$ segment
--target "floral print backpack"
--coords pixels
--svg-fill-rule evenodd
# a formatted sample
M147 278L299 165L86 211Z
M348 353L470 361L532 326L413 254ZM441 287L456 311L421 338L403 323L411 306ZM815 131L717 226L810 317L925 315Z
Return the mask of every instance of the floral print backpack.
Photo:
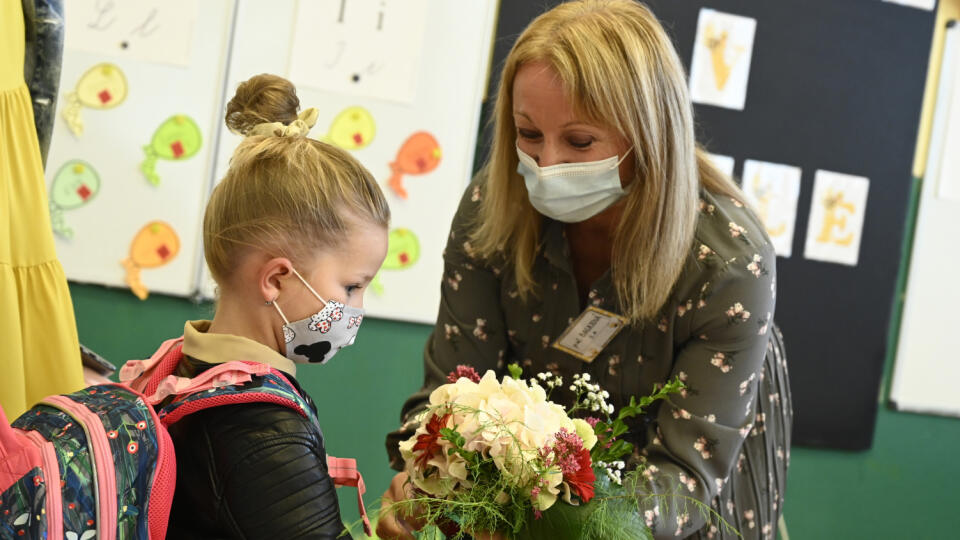
M10 424L0 407L0 539L86 540L91 539L164 539L176 481L176 457L167 427L188 415L215 406L266 401L288 407L317 423L313 410L282 373L263 364L239 361L218 365L189 380L172 375L182 357L182 338L166 341L149 360L127 362L120 372L122 383L91 386L77 392L45 398ZM348 485L358 487L358 503L368 536L371 530L361 498L366 488L353 459L328 457L328 470L336 485ZM157 411L154 406L170 401Z

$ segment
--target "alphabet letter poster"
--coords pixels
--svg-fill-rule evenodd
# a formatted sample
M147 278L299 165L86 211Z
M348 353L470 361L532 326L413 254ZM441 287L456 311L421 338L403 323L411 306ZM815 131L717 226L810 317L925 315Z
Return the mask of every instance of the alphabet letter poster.
M821 170L817 170L816 174L806 241L805 258L855 266L857 265L869 185L868 178Z

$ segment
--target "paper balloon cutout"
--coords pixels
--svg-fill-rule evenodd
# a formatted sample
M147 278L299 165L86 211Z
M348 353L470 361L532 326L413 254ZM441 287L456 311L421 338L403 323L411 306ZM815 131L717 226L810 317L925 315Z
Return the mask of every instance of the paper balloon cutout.
M345 109L336 116L331 124L328 134L319 139L347 150L356 150L368 146L372 141L376 133L376 124L371 113L362 107L354 106Z
M121 262L126 271L125 281L132 291L139 299L144 300L148 297L149 291L140 279L140 270L147 268L156 268L167 264L177 256L180 248L180 241L174 229L167 223L160 221L154 221L145 225L135 236L130 247L129 257Z
M64 211L78 208L92 201L99 192L101 185L101 179L96 170L87 162L80 160L69 160L62 165L55 175L50 190L50 212L53 231L68 239L74 237L74 230L65 224Z
M84 130L84 125L81 113L83 107L101 110L109 109L117 106L123 102L127 96L128 90L127 80L119 67L110 63L101 63L93 66L80 77L74 90L66 95L66 102L62 114L71 132L76 136L80 136Z
M396 161L390 163L391 176L387 185L400 197L405 199L409 196L402 182L403 174L419 175L431 172L439 165L442 155L442 151L436 139L429 133L421 131L413 134L405 141L398 152Z
M388 251L380 270L403 270L409 268L419 260L420 254L420 246L418 238L410 229L402 228L397 228L390 231L388 237ZM371 287L376 294L383 295L384 289L380 277L380 272L378 272L371 283Z
M157 160L162 159L175 161L187 159L195 155L202 146L202 135L198 126L191 118L185 115L175 115L170 117L160 125L155 132L150 143L143 147L146 158L140 165L141 171L152 184L159 185L160 178L155 169Z

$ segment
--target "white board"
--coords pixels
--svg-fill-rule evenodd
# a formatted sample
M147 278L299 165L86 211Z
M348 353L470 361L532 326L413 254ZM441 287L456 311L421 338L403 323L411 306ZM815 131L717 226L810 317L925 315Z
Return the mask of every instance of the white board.
M953 337L957 330L954 309L960 302L960 289L957 285L957 269L960 264L960 251L955 248L957 233L960 229L960 201L952 196L952 189L942 187L960 183L960 57L960 32L955 24L947 32L928 160L922 186L900 328L897 352L890 397L898 409L960 416L960 358Z
M480 107L487 83L496 19L496 0L453 2L446 0L420 0L408 4L405 0L327 0L310 4L291 0L264 2L239 2L231 59L228 71L226 99L230 98L239 83L256 74L267 72L289 77L296 86L302 107L317 107L320 116L310 135L319 139L329 134L332 121L347 108L360 107L372 116L376 130L351 152L378 178L393 211L391 229L405 228L419 239L419 258L406 269L381 270L382 295L368 289L364 307L373 316L428 323L436 321L443 265L442 254L453 215L471 175L480 117ZM372 58L369 46L358 53L361 60L352 65L340 53L339 42L344 32L323 36L298 34L298 22L307 11L325 19L310 21L318 28L336 28L342 5L354 39L373 39L379 22L386 28L404 8L417 15L418 20L405 19L406 28L422 28L422 36L405 36L396 49L414 57L406 60L417 70L413 77L404 74L397 79L402 90L391 96L383 95L384 81L361 88L368 81L365 67L382 59ZM440 164L425 174L405 175L401 181L409 196L402 198L390 187L391 166L404 142L415 132L429 132L441 146ZM302 75L304 54L314 54L318 68L334 61L355 66L360 76L355 92L348 83L320 84L312 77ZM239 137L225 132L218 149L216 179L222 178ZM205 268L200 292L207 297L214 297L214 286ZM350 13L360 13L369 27L365 30L350 19ZM338 67L340 76L350 70Z
M62 211L63 223L74 231L71 239L55 234L57 251L68 278L75 281L125 287L125 271L120 262L128 257L134 236L148 221L161 221L172 226L179 238L180 250L173 256L173 246L156 246L171 255L165 265L141 270L141 279L148 291L187 296L195 291L197 270L202 258L198 243L203 205L210 187L213 167L213 141L219 129L223 73L234 9L234 0L179 0L167 3L180 11L180 18L159 12L155 17L164 22L167 39L188 40L190 53L184 57L178 53L167 59L157 58L154 49L131 37L131 28L143 26L135 15L118 14L97 46L74 36L85 31L95 0L72 0L65 5L66 31L59 103L47 165L47 181L50 188L65 162L81 159L98 172L100 187L85 205ZM160 184L153 185L139 169L145 157L143 147L151 143L156 130L172 115L184 115L194 120L202 140L195 154L180 160L159 159L155 165ZM69 97L81 81L101 86L81 88L88 104L78 107L83 124L82 135L73 135L63 117ZM103 72L94 70L92 77L105 73L101 80L83 79L91 67L106 63L115 67ZM181 143L178 148L189 155L195 149ZM163 3L150 1L141 6L146 8ZM167 148L174 148L176 141L167 141ZM128 53L130 46L138 51L135 56ZM51 192L51 201L56 203L55 190ZM121 80L114 69L125 75ZM121 46L127 39L128 50ZM122 44L111 49L110 43ZM177 30L169 26L182 24Z

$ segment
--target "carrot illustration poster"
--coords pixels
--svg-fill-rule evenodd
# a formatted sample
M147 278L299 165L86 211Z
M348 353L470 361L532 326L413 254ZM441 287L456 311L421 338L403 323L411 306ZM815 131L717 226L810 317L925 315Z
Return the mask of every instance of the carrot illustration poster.
M438 142L430 133L419 131L407 138L398 151L395 161L390 163L391 176L388 181L389 188L399 197L404 199L408 198L408 193L404 185L403 179L404 175L423 175L432 171L439 165L442 155L442 151Z
M711 9L704 8L699 11L698 26L691 64L690 82L691 98L695 102L742 110L745 105L756 23L755 19L716 11Z

